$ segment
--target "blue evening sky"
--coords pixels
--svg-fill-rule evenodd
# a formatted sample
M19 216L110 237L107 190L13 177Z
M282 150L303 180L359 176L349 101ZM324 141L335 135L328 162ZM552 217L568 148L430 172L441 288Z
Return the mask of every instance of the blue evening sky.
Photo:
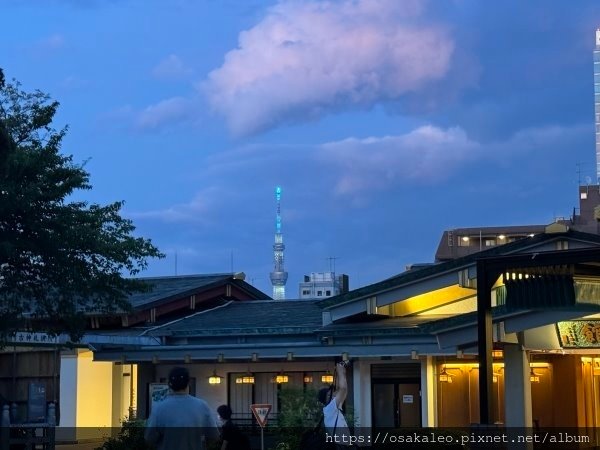
M595 179L593 69L595 30L600 24L599 0L558 1L404 0L0 0L0 65L8 78L19 79L26 91L43 90L62 103L56 125L70 127L62 149L91 171L94 190L80 194L91 202L125 201L124 215L134 220L137 234L150 238L168 257L150 264L147 276L233 271L245 271L249 281L269 295L275 220L274 187L281 184L288 299L296 297L303 274L329 270L329 257L336 257L336 272L349 274L351 289L400 273L410 263L431 262L442 232L448 228L550 223L558 216L569 216L577 204L577 180Z

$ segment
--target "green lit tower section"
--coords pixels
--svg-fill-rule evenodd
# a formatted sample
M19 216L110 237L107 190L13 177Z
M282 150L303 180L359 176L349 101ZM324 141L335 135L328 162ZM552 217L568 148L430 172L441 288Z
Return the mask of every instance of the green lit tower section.
M595 115L595 135L596 157L597 181L600 185L600 28L596 30L596 45L594 51L594 81Z
M282 191L280 186L276 186L275 193L277 207L276 212L276 223L275 242L273 246L274 256L274 269L270 274L270 278L273 289L273 299L278 300L285 300L285 285L289 274L284 269L284 253L285 245L283 244L283 240L281 228L282 223L281 218L281 195Z

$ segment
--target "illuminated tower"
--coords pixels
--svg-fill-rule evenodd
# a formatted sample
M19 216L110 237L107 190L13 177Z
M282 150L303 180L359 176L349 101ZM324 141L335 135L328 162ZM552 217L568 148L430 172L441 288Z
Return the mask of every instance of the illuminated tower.
M595 127L596 159L597 183L600 183L600 28L596 30L596 45L594 51L594 83L595 105Z
M285 300L285 285L289 274L284 269L284 247L281 229L281 210L280 206L281 198L281 187L277 186L275 190L275 195L277 204L276 215L276 223L275 242L273 246L274 256L274 270L270 274L270 278L273 288L273 299L278 300Z

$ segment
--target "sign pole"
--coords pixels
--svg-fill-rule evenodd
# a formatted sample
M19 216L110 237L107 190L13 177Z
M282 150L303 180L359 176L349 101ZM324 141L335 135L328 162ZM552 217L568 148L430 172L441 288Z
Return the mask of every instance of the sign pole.
M264 450L264 428L266 425L268 416L271 410L272 406L271 404L252 404L250 406L251 410L254 415L256 420L261 428L261 450Z

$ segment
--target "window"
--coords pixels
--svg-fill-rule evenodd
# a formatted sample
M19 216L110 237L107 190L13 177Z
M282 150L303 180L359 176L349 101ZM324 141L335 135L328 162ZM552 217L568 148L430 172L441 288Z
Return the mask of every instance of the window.
M468 247L470 244L470 240L468 236L463 236L458 239L459 246L464 246Z
M556 243L556 249L559 250L568 250L568 241L564 240L561 240Z
M319 290L318 292L317 290L317 296L322 296L323 292L324 291Z
M496 243L495 239L485 239L484 242L485 246L487 247L496 245Z
M331 296L331 290L327 290L326 292L326 296Z
M302 295L310 295L310 290L306 289L305 289L302 291Z

